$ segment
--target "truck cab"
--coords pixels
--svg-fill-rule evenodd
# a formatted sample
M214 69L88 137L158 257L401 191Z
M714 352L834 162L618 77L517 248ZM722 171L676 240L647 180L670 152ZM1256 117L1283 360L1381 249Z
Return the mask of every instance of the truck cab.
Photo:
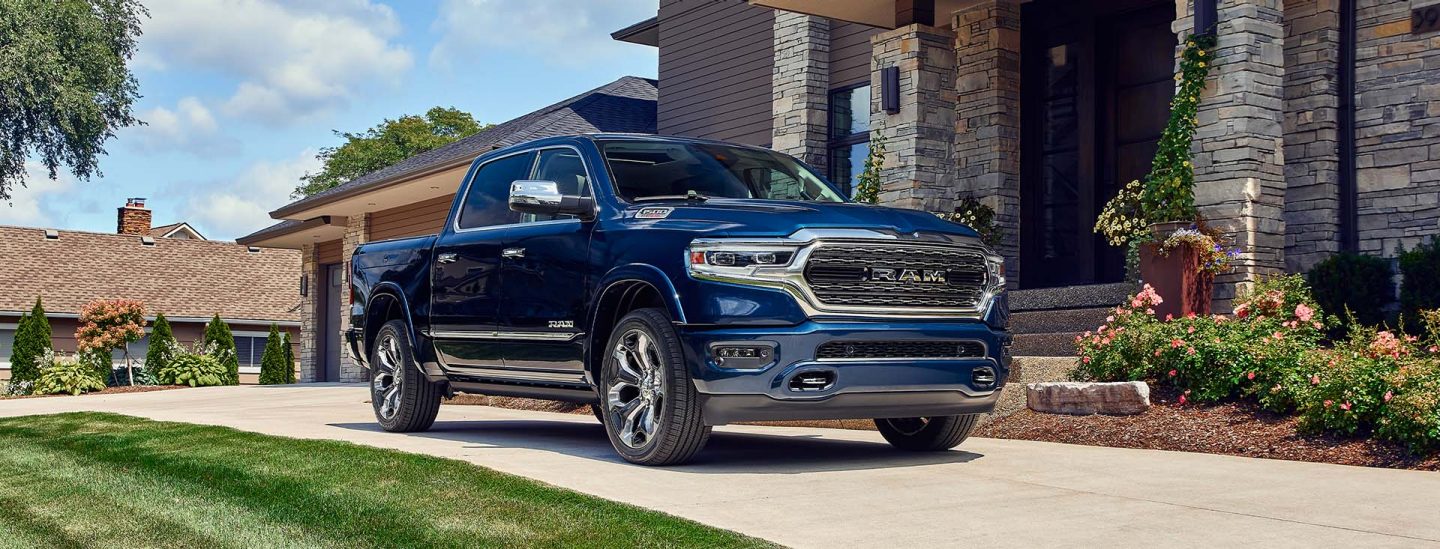
M687 461L702 448L712 426L744 421L871 418L889 442L907 450L941 450L958 445L998 398L1009 368L1004 263L968 228L923 212L852 203L802 161L767 149L689 138L623 135L588 135L538 140L485 154L475 160L438 235L362 244L352 255L351 354L370 369L376 418L388 431L419 431L433 424L442 397L459 392L549 399L591 404L620 456L633 462L659 466Z

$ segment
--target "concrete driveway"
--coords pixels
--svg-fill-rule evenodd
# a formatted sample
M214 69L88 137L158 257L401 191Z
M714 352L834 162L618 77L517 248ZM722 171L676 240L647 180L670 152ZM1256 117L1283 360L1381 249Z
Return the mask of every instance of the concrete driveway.
M217 425L282 436L333 439L457 459L607 498L646 507L797 547L876 546L1239 546L1440 546L1440 474L1169 452L1103 448L974 438L956 451L932 454L900 454L872 432L739 426L720 428L696 464L660 470L629 465L615 457L600 426L590 417L467 406L445 406L431 432L405 435L380 432L374 424L365 388L359 386L296 385L191 389L145 393L0 401L0 417L86 410L116 412L155 419Z

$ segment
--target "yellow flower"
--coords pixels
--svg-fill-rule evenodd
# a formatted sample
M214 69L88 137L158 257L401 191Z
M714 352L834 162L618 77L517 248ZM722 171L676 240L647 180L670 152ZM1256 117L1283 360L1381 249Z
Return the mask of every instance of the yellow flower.
M1206 55L1206 51L1202 49L1197 51L1197 55L1201 56L1205 56Z
M1203 68L1206 66L1205 62L1201 61L1197 63L1199 67Z
M1187 47L1191 47L1192 48L1196 46L1196 43L1192 41L1187 41Z

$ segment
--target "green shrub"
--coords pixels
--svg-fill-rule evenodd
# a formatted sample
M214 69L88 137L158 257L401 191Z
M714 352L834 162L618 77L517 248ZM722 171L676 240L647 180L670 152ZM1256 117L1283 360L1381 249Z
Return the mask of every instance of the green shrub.
M282 348L283 342L277 326L272 324L262 356L259 383L263 385L288 383L287 370L293 370L293 366L285 363L286 353Z
M1306 277L1316 300L1323 309L1338 314L1349 310L1359 322L1369 326L1377 325L1385 321L1385 306L1393 300L1394 292L1388 260L1372 256L1350 253L1343 253L1330 257L1311 268Z
M104 390L106 385L102 377L97 376L92 366L74 358L57 359L48 352L43 359L47 364L40 369L40 374L34 385L34 394L65 394L78 395L85 392Z
M1440 237L1432 236L1428 243L1424 243L1409 251L1399 248L1397 256L1402 279L1400 294L1401 309L1405 316L1413 318L1423 310L1440 309L1440 279Z
M18 324L14 337L10 360L11 366L11 383L33 382L38 379L41 367L47 365L43 360L47 353L52 350L52 333L40 298L38 297L29 315L23 315Z
M152 331L149 335L147 352L144 361L145 368L151 375L168 364L176 355L185 352L173 335L171 328L163 313L158 313Z
M238 359L234 339L230 327L216 314L207 325L202 341L207 351L224 369L223 384L228 385L238 385Z
M1108 316L1105 323L1092 332L1088 331L1075 340L1080 359L1071 375L1077 379L1099 381L1133 381L1154 378L1159 367L1151 361L1151 353L1163 337L1161 323L1154 317L1153 306L1163 303L1163 299L1147 283L1140 292L1115 309L1114 314Z
M282 346L284 354L285 372L286 379L285 383L292 384L297 382L295 367L295 359L290 334L287 330L283 335L283 339Z
M1384 396L1389 389L1387 378L1396 371L1397 363L1391 359L1338 350L1318 352L1310 355L1308 361L1314 372L1310 380L1311 388L1300 393L1298 407L1300 429L1311 432L1334 431L1354 435L1363 427L1373 425L1384 403Z
M1415 361L1402 365L1386 379L1390 388L1382 397L1384 403L1376 429L1376 434L1380 437L1405 444L1416 452L1440 448L1440 360L1432 359Z
M226 369L212 354L190 353L182 353L174 358L162 368L156 371L157 380L162 384L177 385L187 385L193 387L226 385L227 373Z

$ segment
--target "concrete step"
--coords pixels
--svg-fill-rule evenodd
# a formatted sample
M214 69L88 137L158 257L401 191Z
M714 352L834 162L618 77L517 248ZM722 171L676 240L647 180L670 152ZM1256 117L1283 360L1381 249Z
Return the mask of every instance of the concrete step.
M1130 295L1139 291L1139 287L1131 283L1101 284L1018 290L1010 290L1008 298L1011 311L1051 310L1097 308L1113 307L1121 303Z
M1068 309L1060 310L1038 310L1018 311L1011 314L1009 323L1011 332L1015 334L1031 334L1066 333L1079 331L1094 330L1106 321L1104 320L1113 313L1114 308L1099 308Z
M1074 357L1076 349L1074 339L1083 332L1053 332L1045 333L1015 334L1011 350L1012 354L1016 356L1023 356Z
M1026 396L1025 385L1031 383L1065 381L1071 380L1070 372L1074 367L1075 361L1074 357L1028 356L1014 356L1011 365L1011 371L994 412L982 419L982 423L1010 415L1026 407Z

